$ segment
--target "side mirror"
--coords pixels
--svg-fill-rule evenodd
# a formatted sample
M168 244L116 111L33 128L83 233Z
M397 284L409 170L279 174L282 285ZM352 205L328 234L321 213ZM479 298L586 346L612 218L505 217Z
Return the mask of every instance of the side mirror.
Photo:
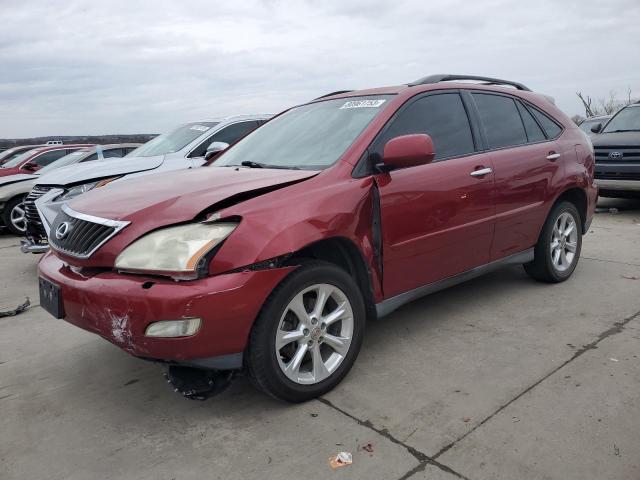
M207 148L205 155L205 160L209 160L225 150L229 147L229 143L224 142L213 141Z
M591 131L594 133L599 133L602 129L602 123L596 123L598 124L594 124L591 128Z
M378 165L377 168L382 171L388 171L396 169L407 168L431 163L435 157L435 148L431 137L426 134L413 134L394 137L385 144L383 154L383 163Z
M23 171L24 170L31 171L35 171L39 169L39 167L37 164L30 162L27 163L22 166Z

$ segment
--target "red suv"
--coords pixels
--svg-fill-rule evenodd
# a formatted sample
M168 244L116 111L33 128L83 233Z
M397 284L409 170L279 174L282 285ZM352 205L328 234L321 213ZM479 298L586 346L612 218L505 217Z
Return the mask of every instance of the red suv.
M338 93L285 111L226 150L210 167L160 174L105 186L73 200L56 219L49 234L52 250L40 263L41 305L55 316L96 333L135 356L167 363L168 380L187 397L202 398L222 390L235 371L243 370L261 390L280 399L296 402L319 396L337 385L352 367L362 343L366 321L383 316L414 299L505 265L522 264L531 277L546 282L563 282L573 273L580 256L582 237L591 222L597 197L592 146L586 136L551 101L518 83L482 77L436 75L402 86Z

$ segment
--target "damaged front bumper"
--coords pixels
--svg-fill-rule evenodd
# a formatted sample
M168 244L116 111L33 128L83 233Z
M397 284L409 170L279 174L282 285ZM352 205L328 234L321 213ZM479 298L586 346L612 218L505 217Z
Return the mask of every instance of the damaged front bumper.
M49 245L44 243L39 243L29 238L20 241L20 250L24 253L30 253L39 254L47 252L49 249Z
M171 364L218 370L238 369L242 367L242 357L252 325L267 297L273 289L294 267L279 268L224 274L191 281L176 282L169 279L117 273L111 270L88 273L75 271L52 253L48 253L39 263L39 274L59 287L64 320L101 336L134 356ZM193 336L172 338L150 337L144 334L151 323L164 320L174 320L195 317L202 319L200 328Z

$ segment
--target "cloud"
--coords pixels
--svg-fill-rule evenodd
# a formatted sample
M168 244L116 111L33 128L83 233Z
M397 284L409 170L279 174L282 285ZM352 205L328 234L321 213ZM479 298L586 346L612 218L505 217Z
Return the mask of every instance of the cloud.
M638 1L529 2L498 0L479 2L455 1L450 2L337 0L285 2L280 0L229 2L193 1L71 1L62 2L2 0L3 27L0 31L0 137L22 137L39 135L161 132L180 122L250 112L275 112L333 90L405 83L431 73L469 73L511 78L557 98L558 105L570 115L581 112L575 93L578 89L598 98L613 89L623 96L629 86L640 95L640 65L633 60L640 49L636 28L640 15Z

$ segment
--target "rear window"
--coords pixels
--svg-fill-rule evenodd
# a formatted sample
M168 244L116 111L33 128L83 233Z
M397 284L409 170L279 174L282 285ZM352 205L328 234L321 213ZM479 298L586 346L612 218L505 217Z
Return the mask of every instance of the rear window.
M489 145L493 149L519 145L527 143L527 135L520 115L514 100L508 97L496 95L480 93L472 93L473 97L476 103Z
M553 120L548 116L535 108L530 108L533 114L545 131L548 138L555 138L561 134L562 128Z
M537 142L546 140L545 134L532 115L521 102L516 102L523 121L528 139L529 142Z

